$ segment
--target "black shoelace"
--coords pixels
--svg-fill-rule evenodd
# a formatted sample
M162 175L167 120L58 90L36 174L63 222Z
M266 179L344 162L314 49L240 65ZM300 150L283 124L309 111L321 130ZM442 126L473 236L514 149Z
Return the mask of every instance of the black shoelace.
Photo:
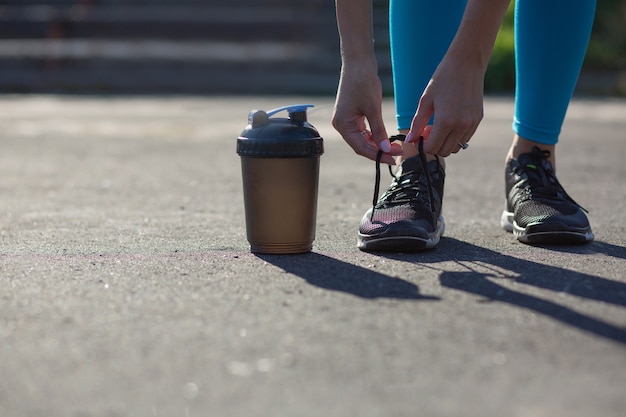
M542 150L535 146L532 151L532 159L540 163L531 167L538 174L531 177L528 173L530 170L526 169L526 175L529 180L528 185L532 190L533 194L539 197L553 198L556 196L558 199L559 193L565 199L577 206L582 210L588 213L586 209L579 204L570 196L567 193L556 177L554 171L547 166L547 161L550 155L550 151L546 150ZM532 180L533 184L529 184Z
M424 140L423 136L420 136L418 144L419 161L426 180L428 194L430 207L432 212L435 212L435 207L432 184L429 172L428 170L426 157L423 151L423 144ZM381 175L380 170L380 165L383 151L379 150L377 154L376 163L376 175L373 200L372 213L371 211L370 221L373 221L374 213L378 202L380 187L380 179ZM389 138L390 143L397 141L404 141L407 136L403 134L398 134ZM397 178L394 174L390 165L388 165L390 175L397 180Z

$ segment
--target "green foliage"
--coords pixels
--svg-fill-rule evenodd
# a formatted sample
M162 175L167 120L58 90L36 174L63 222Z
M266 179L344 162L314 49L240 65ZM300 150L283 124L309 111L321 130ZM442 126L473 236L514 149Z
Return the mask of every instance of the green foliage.
M599 0L592 35L587 53L585 64L585 68L589 69L612 70L626 70L626 3L622 0Z
M514 38L514 2L511 2L504 19L495 42L494 49L487 70L485 80L485 89L488 91L513 91L515 87L515 61Z

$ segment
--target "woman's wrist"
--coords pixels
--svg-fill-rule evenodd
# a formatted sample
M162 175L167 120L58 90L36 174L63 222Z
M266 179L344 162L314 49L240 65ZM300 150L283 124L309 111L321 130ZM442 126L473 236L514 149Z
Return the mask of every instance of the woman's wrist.
M347 72L351 73L364 74L378 74L378 64L376 56L374 54L361 56L359 55L352 55L346 56L342 55L342 74Z

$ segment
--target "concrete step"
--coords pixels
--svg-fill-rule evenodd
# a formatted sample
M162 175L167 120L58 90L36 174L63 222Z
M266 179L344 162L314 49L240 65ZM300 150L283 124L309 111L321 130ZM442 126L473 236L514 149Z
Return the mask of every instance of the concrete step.
M226 7L217 5L203 6L180 5L176 6L163 6L159 5L145 6L136 5L132 6L98 7L87 8L79 6L60 8L48 6L16 7L6 8L0 15L0 38L10 39L59 37L68 38L113 38L122 39L143 38L172 39L226 39L244 41L251 39L271 39L325 41L330 38L336 38L336 28L332 7L298 7L293 4L287 7L275 6L260 7L253 5L241 5Z
M5 91L103 91L121 92L180 91L251 93L332 93L336 89L340 67L339 46L333 3L326 0L301 0L297 2L282 0L239 0L235 2L223 0L196 1L192 0L165 1L141 0L3 0L0 4L0 87ZM376 37L382 76L387 90L390 85L386 1L375 0L377 11L375 18Z
M241 65L230 62L197 62L193 64L168 61L131 62L104 60L87 61L70 63L22 61L5 61L0 64L0 89L5 92L28 93L38 92L51 93L128 93L133 94L160 93L185 94L301 94L327 95L336 91L339 69L323 71L301 63L281 64L280 71L273 63L256 63L252 65Z

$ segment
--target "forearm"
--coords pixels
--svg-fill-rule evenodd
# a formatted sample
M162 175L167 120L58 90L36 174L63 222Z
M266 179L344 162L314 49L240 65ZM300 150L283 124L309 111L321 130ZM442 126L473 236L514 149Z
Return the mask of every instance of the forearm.
M365 62L375 64L374 42L372 24L372 0L336 0L336 14L337 22L340 38L342 63L345 65L357 62L361 64Z
M475 132L483 116L483 94L484 76L500 25L510 0L468 0L460 25L453 40L423 93L407 139L408 142L415 142L424 131L432 115L437 114L427 142L424 147L425 153L443 156L447 156L454 152L458 152L459 144L467 143Z
M494 45L497 34L510 1L511 0L468 0L465 12L458 30L445 57L483 71L486 70Z
M382 90L374 48L372 21L372 0L336 0L337 21L341 43L342 68L333 117L333 125L355 152L373 160L377 160L378 150L385 152L381 161L388 164L394 164L393 156L403 152L398 145L392 146L389 142L382 115Z

